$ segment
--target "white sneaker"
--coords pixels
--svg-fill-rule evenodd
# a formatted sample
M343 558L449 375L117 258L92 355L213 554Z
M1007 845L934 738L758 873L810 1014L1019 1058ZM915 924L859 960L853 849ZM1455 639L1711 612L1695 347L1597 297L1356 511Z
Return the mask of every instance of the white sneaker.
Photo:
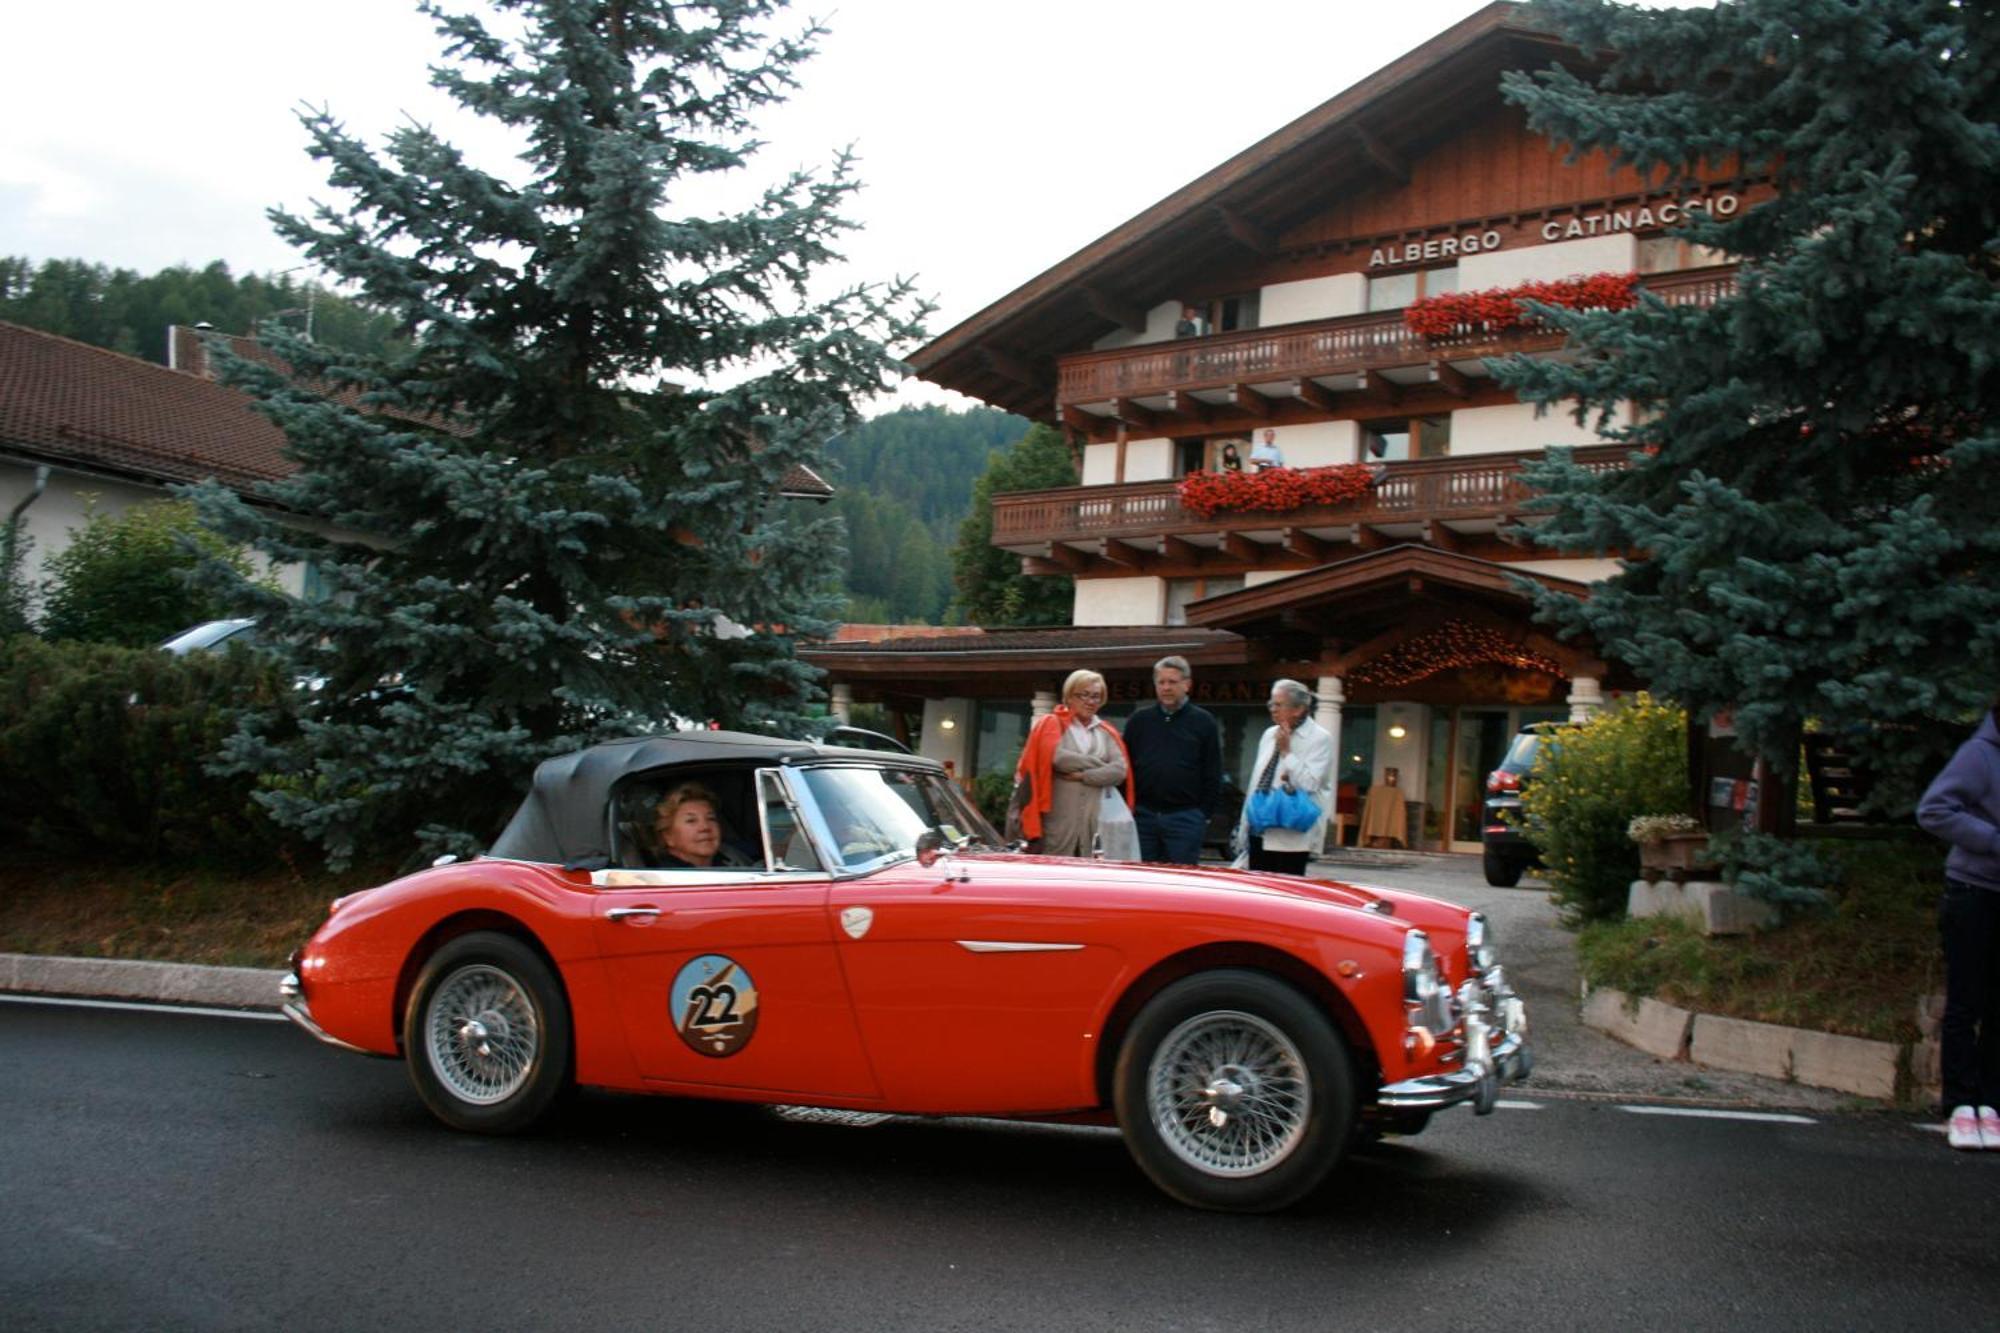
M1972 1105L1960 1105L1952 1111L1948 1120L1948 1142L1953 1149L1978 1150L1984 1146L1979 1117Z
M1978 1121L1984 1149L1996 1151L2000 1151L2000 1111L1991 1106L1980 1106L1978 1110Z

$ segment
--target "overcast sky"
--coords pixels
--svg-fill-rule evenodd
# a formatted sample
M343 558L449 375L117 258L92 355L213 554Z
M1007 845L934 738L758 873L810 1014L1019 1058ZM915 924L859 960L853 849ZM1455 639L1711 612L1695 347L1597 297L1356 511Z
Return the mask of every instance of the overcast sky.
M796 5L790 22L820 14L831 28L792 102L761 119L767 146L747 174L759 185L796 166L823 166L842 144L855 144L867 188L850 211L866 227L846 244L852 279L913 275L940 307L929 328L940 333L1207 170L1481 7L1479 0L1017 0L1001 6L934 0L840 0L839 5ZM271 232L263 211L275 203L298 209L329 193L291 110L302 102L325 106L372 142L409 114L476 150L481 134L426 82L439 43L412 0L207 0L199 6L132 0L11 5L0 89L0 253L95 261L144 271L224 259L235 272L283 270L299 261Z

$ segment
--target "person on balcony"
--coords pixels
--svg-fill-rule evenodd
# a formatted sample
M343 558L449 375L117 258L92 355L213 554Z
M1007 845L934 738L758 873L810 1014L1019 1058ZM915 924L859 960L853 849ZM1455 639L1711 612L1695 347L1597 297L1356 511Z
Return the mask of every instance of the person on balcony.
M1237 445L1233 440L1222 445L1218 461L1218 470L1224 473L1240 473L1244 471L1244 462Z
M1204 336L1209 332L1207 320L1201 316L1195 306L1183 306L1182 315L1175 328L1175 338L1190 338Z
M1265 428L1259 440L1253 447L1250 457L1250 462L1254 469L1259 472L1283 468L1285 464L1284 457L1275 440L1275 428Z

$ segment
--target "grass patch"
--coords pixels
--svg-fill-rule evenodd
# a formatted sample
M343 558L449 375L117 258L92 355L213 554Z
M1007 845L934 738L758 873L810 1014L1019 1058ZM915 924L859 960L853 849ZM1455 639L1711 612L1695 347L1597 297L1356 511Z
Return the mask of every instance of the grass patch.
M234 966L277 967L323 923L331 899L390 877L378 869L332 874L279 868L258 872L67 861L11 860L0 864L0 951L45 955L169 961Z
M1943 970L1934 914L1942 883L1943 848L1926 843L1821 843L1846 869L1831 912L1795 915L1778 929L1748 937L1704 938L1695 927L1674 918L1654 918L1590 924L1579 932L1579 958L1587 981L1713 1014L1887 1041L1915 1040L1917 999L1943 988Z

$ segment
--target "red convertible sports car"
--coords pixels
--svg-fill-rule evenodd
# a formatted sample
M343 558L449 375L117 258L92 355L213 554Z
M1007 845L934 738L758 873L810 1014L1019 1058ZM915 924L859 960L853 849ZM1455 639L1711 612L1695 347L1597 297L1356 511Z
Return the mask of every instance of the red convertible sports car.
M609 743L544 762L507 829L485 857L443 865L338 900L285 979L287 1015L321 1039L344 1048L405 1059L422 1100L450 1126L492 1133L526 1128L572 1085L860 1111L1116 1121L1140 1167L1169 1194L1194 1205L1242 1212L1281 1208L1315 1189L1358 1135L1419 1130L1432 1111L1466 1101L1482 1114L1529 1065L1524 1008L1505 981L1482 916L1424 896L1279 876L1014 855L933 761L710 731Z

